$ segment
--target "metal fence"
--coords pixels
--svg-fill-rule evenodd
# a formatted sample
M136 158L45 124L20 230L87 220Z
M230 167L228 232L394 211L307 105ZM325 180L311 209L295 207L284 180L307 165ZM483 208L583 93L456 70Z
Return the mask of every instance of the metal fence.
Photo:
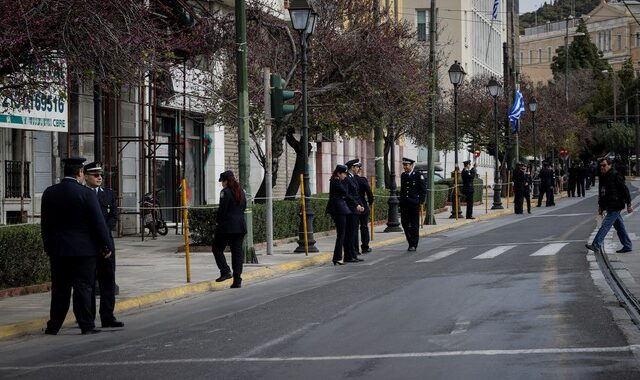
M5 163L5 198L20 198L21 184L21 175L22 161L11 161L7 160ZM24 198L30 198L30 162L24 162L24 192L23 194Z

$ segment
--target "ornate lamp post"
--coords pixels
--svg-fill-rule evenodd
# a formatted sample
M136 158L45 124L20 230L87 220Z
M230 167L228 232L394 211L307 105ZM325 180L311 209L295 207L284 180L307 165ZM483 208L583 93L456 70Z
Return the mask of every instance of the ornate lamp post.
M533 194L534 198L537 198L539 194L539 179L537 176L537 140L535 122L535 114L537 110L537 102L535 97L532 97L529 103L529 109L532 114L532 119L533 141L534 158L533 167L533 176L532 174L533 182Z
M309 146L308 129L308 111L307 102L308 98L307 85L307 49L309 37L313 34L315 27L317 18L317 14L306 0L291 0L289 10L292 26L300 34L301 54L302 84L302 105L303 115L302 138L301 142L303 155L304 167L303 173L305 204L305 208L308 224L307 234L308 252L318 252L313 233L313 223L315 216L310 206L308 144ZM293 251L298 253L305 252L305 240L303 223L301 212L300 221L298 247Z
M495 157L494 180L494 192L492 209L503 209L501 201L501 189L499 165L499 141L498 132L497 99L502 93L502 85L492 76L487 85L488 92L494 98L494 140L496 152Z
M389 128L389 132L391 144L390 155L390 195L388 201L388 219L387 226L383 232L402 232L398 218L398 208L399 202L397 194L397 189L395 177L395 128L393 124Z
M466 74L463 68L456 59L453 65L449 68L448 72L450 80L454 87L454 137L455 141L454 156L454 165L455 163L454 171L455 179L459 178L459 171L458 150L459 146L458 133L458 87L463 83L465 75ZM454 195L451 215L450 218L458 218L462 216L462 213L459 207L459 186L454 189ZM456 215L456 209L458 209ZM458 204L457 208L456 203Z

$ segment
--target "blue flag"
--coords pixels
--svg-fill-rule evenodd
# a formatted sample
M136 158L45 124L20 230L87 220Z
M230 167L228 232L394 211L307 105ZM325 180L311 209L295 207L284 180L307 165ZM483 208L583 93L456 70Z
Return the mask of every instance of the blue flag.
M512 128L514 133L518 133L518 121L521 115L525 112L524 99L520 90L517 90L515 96L514 103L508 115L509 118L512 124Z

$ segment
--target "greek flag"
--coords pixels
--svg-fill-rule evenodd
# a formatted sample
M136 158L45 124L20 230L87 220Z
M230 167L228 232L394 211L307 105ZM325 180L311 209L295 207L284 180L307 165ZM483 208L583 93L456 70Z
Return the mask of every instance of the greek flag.
M519 89L516 92L514 103L508 115L509 118L512 123L513 132L518 132L518 122L521 115L525 110L524 99Z
M493 5L492 17L493 19L497 19L498 15L499 5L499 0L494 0Z

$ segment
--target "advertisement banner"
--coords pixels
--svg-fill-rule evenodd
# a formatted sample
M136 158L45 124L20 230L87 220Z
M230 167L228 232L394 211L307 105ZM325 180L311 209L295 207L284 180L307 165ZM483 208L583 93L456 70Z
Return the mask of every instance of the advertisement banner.
M8 128L43 131L68 132L68 118L66 98L58 93L50 92L41 92L25 98L20 101L7 97L0 97L0 128Z

